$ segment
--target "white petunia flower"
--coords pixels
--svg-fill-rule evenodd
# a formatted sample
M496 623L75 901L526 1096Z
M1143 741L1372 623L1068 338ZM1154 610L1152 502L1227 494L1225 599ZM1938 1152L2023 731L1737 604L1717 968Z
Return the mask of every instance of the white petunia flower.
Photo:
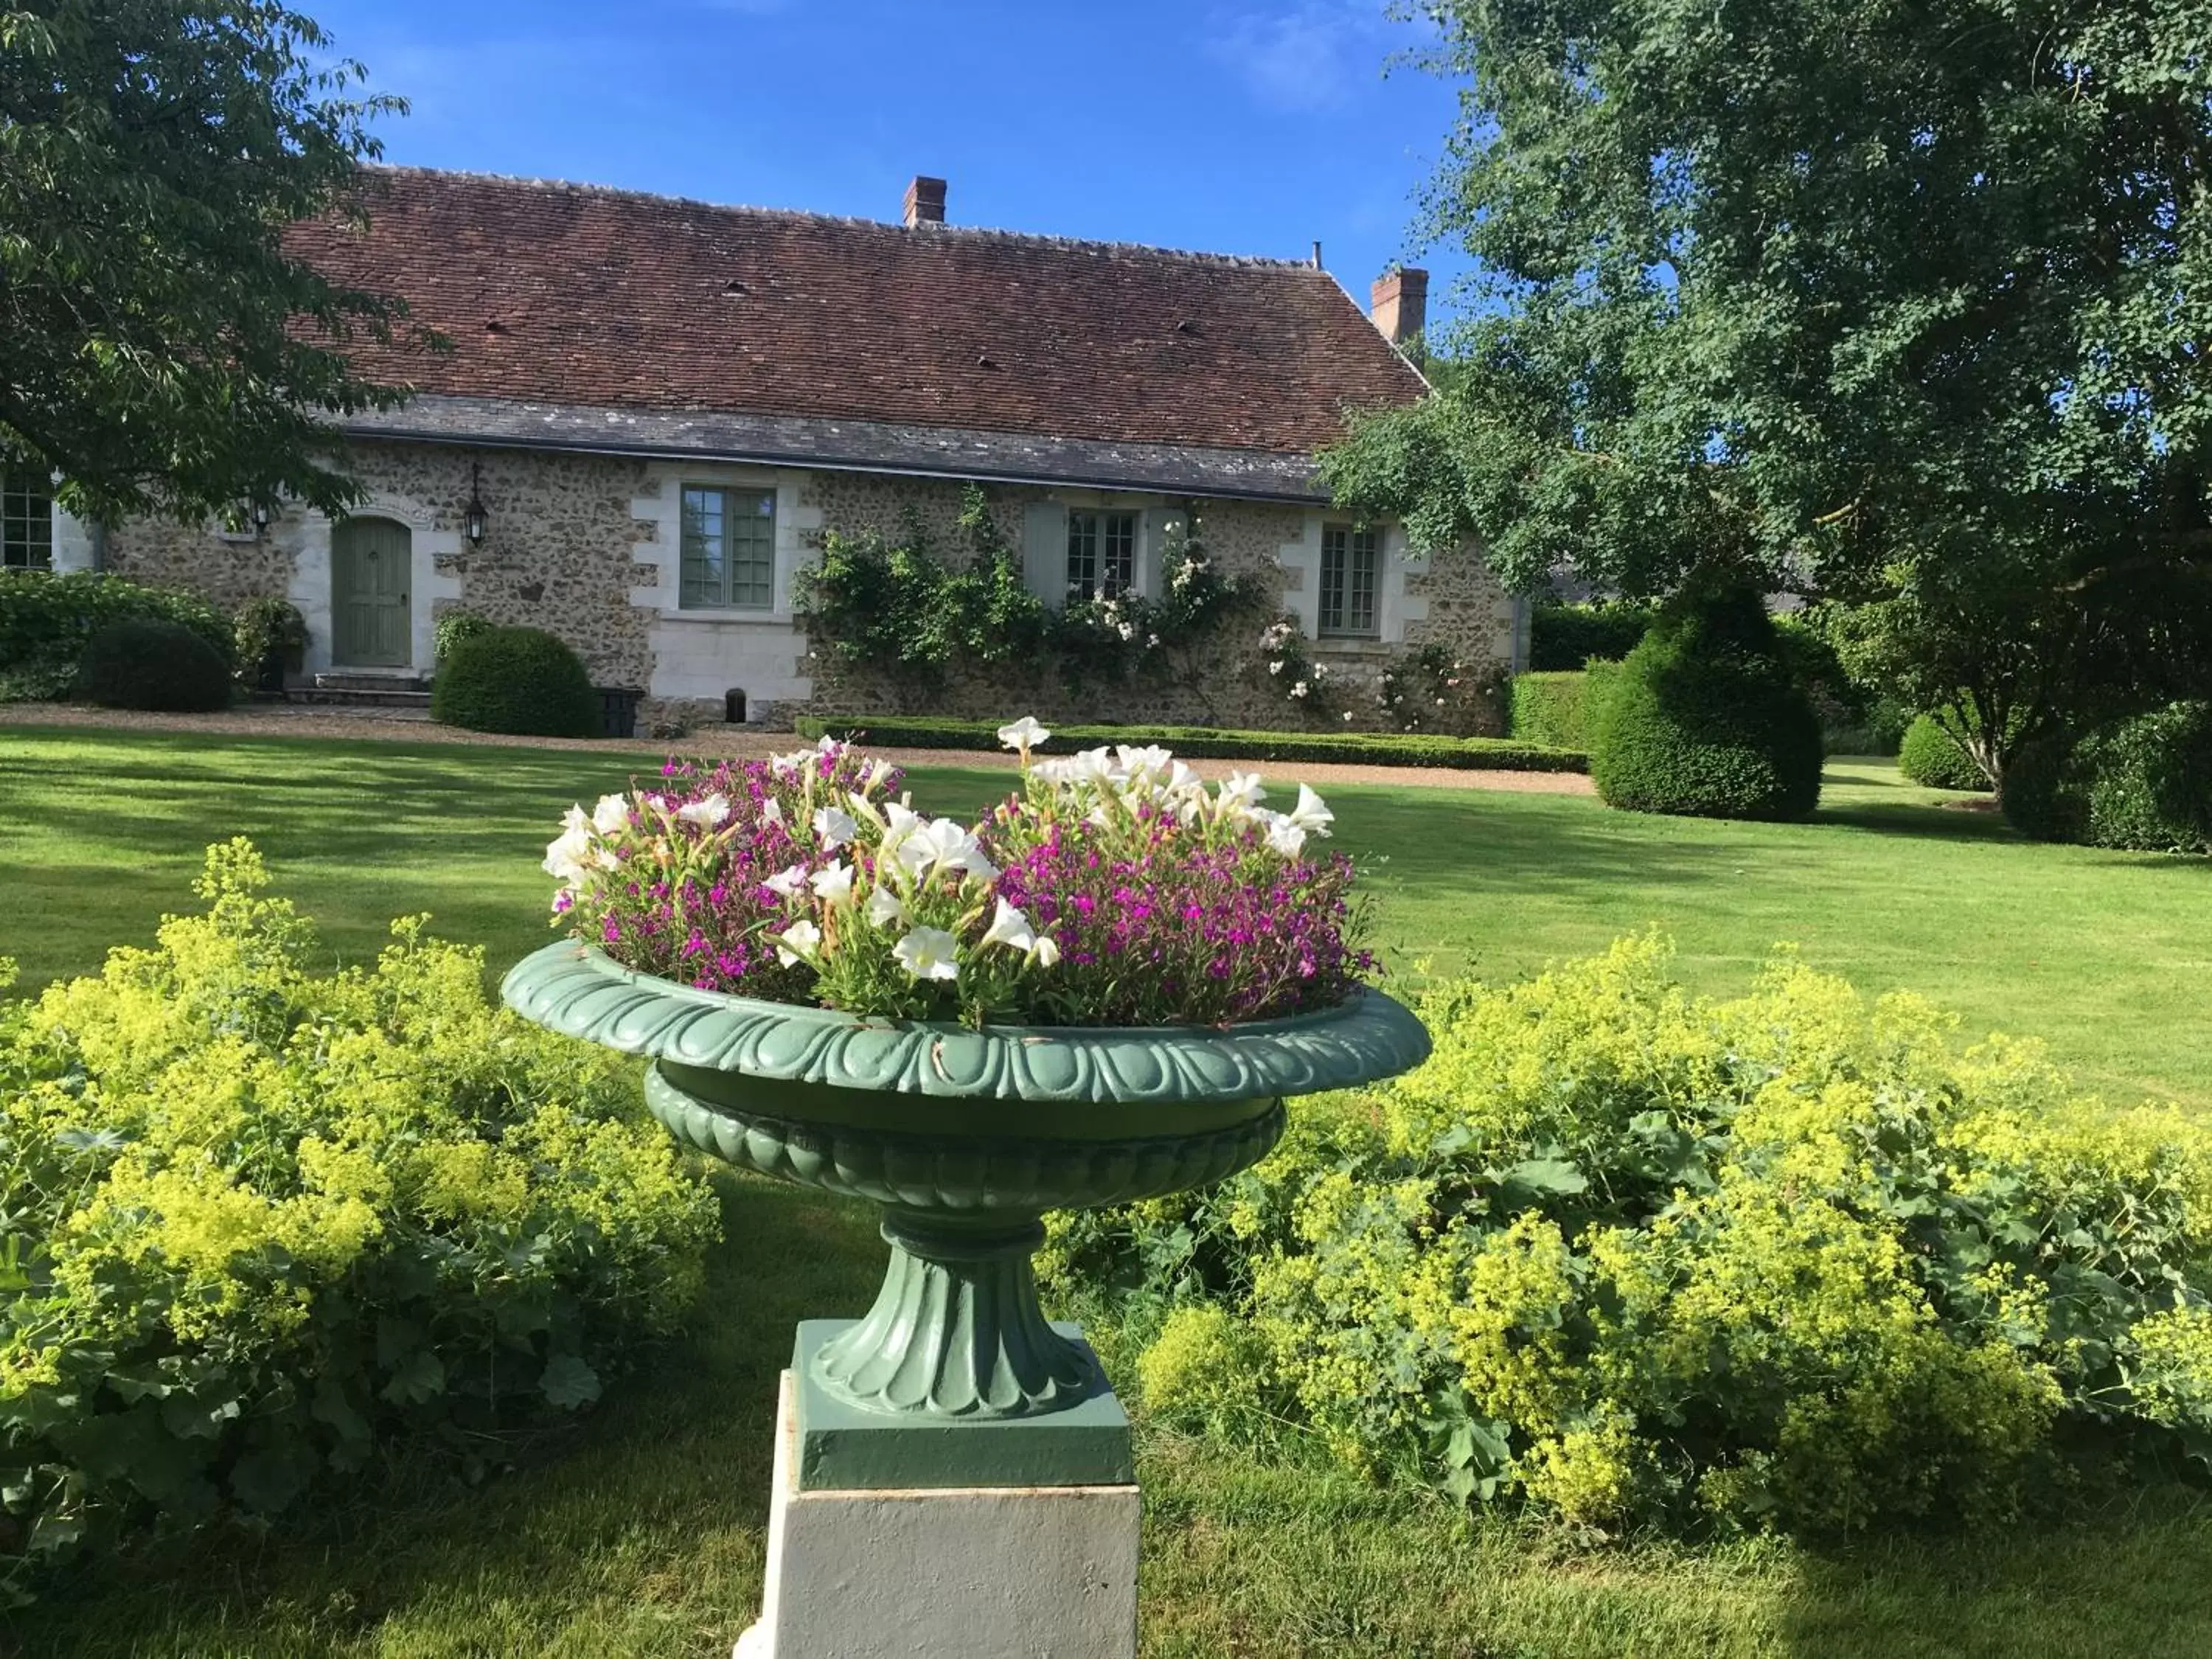
M897 842L896 856L917 878L925 879L938 869L958 871L988 879L999 874L997 867L983 853L975 835L953 819L939 817L914 830Z
M897 896L888 889L878 887L872 890L865 906L865 915L873 926L883 927L904 925L908 918L906 907Z
M818 927L812 921L800 921L791 925L776 936L779 941L777 955L782 965L789 966L800 960L811 960L818 950L821 936Z
M1055 941L1048 935L1038 935L1030 953L1032 959L1041 966L1049 968L1055 965L1060 958L1060 951Z
M1031 951L1036 944L1036 936L1023 912L1001 897L997 900L995 915L980 943L984 946L998 945L1024 952Z
M627 828L629 819L629 801L625 795L611 793L602 796L591 815L591 826L602 836L611 836Z
M1307 837L1307 830L1282 815L1267 811L1259 815L1267 824L1267 842L1270 849L1288 859L1299 857Z
M854 887L854 872L850 866L839 861L815 872L806 878L817 898L829 904L842 904L850 901Z
M1266 798L1267 792L1262 786L1260 774L1233 771L1218 787L1218 799L1225 804L1232 803L1239 808L1249 809Z
M1025 758L1032 748L1040 746L1050 739L1051 732L1031 716L1026 715L1000 728L995 735L1001 746L1017 750Z
M938 928L921 926L906 933L893 947L893 957L912 978L921 981L951 981L957 979L959 971L956 957L957 941L951 933Z
M580 883L589 872L586 860L591 852L592 840L588 827L568 829L549 844L542 868L565 886L574 886Z
M796 864L765 878L763 883L765 887L784 897L796 897L806 884L808 872L805 864Z
M729 816L730 804L726 797L718 793L678 808L676 817L710 830L718 825Z
M1288 821L1308 831L1324 836L1330 835L1328 825L1333 823L1334 815L1325 805L1322 799L1305 784L1300 784L1297 803L1287 816Z
M858 821L849 814L834 806L825 806L817 810L812 817L812 828L825 848L833 850L851 842L858 835Z
M861 789L863 793L872 793L884 784L893 769L891 763L880 758L871 760L862 776Z
M770 797L763 802L761 817L764 823L781 824L784 821L782 811L780 802Z

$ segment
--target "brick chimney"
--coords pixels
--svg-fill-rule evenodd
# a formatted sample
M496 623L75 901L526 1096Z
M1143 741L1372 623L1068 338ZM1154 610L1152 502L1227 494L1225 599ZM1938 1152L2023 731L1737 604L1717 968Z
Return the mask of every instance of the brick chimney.
M917 175L908 184L903 199L903 215L905 226L910 229L923 224L940 224L945 222L945 211L946 182L944 179Z
M1418 268L1398 268L1387 272L1371 284L1370 317L1378 329L1395 344L1401 346L1425 330L1428 272Z

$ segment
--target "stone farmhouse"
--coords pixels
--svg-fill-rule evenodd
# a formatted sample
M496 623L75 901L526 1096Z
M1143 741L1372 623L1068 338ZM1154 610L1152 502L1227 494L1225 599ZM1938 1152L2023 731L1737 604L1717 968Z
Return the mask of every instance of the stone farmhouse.
M1118 590L1158 595L1166 527L1194 513L1217 568L1260 576L1342 685L1368 685L1401 653L1439 643L1483 677L1519 666L1524 628L1473 547L1410 548L1395 524L1361 525L1331 509L1312 462L1353 411L1420 398L1426 383L1399 348L1423 326L1425 274L1394 270L1375 284L1369 314L1314 262L1226 257L962 228L945 223L944 181L915 178L897 223L698 204L609 189L414 169L378 168L368 180L366 227L331 222L295 227L296 249L338 279L398 295L453 346L441 356L363 348L360 368L416 390L404 406L339 422L364 501L343 520L294 509L263 525L77 524L28 480L0 480L6 563L107 568L149 582L198 587L227 607L258 595L288 596L308 623L307 676L349 685L419 685L432 667L434 622L448 607L554 631L580 652L597 684L641 690L647 720L668 725L735 719L781 725L800 711L882 712L881 688L825 674L793 608L793 580L829 529L951 537L964 487L978 482L1031 587L1049 603ZM1255 669L1264 618L1222 639L1218 661L1173 689L1137 688L1116 708L1038 706L1040 714L1297 726L1304 712ZM1006 713L1002 689L956 684L943 713ZM1346 696L1356 727L1387 725L1373 696Z

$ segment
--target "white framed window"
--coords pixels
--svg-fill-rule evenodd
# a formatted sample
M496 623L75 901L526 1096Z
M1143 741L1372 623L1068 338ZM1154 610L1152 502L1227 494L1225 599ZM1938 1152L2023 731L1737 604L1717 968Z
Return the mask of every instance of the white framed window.
M1373 638L1379 636L1377 597L1380 583L1380 538L1376 531L1343 524L1328 524L1322 529L1318 597L1317 633L1322 636Z
M1066 592L1070 600L1115 597L1131 592L1135 584L1138 515L1133 512L1072 510L1067 514Z
M52 503L50 486L33 474L0 473L0 568L50 570L52 562Z
M685 484L681 490L678 602L680 609L773 609L775 601L775 492Z

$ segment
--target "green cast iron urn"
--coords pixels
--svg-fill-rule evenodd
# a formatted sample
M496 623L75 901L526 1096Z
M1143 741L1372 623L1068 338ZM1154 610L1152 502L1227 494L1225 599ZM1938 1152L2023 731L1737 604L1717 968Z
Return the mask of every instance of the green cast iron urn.
M675 1135L743 1169L877 1204L891 1261L871 1311L811 1352L806 1382L846 1408L912 1419L982 1421L1031 1419L1078 1407L1105 1389L1094 1355L1051 1327L1039 1308L1030 1261L1047 1210L1116 1206L1216 1182L1264 1158L1284 1130L1285 1097L1368 1084L1419 1065L1431 1048L1425 1029L1403 1005L1370 988L1335 1007L1297 1017L1220 1028L987 1027L901 1021L705 991L623 969L595 947L568 940L544 947L514 967L501 986L507 1004L546 1028L648 1059L645 1096L654 1115Z

